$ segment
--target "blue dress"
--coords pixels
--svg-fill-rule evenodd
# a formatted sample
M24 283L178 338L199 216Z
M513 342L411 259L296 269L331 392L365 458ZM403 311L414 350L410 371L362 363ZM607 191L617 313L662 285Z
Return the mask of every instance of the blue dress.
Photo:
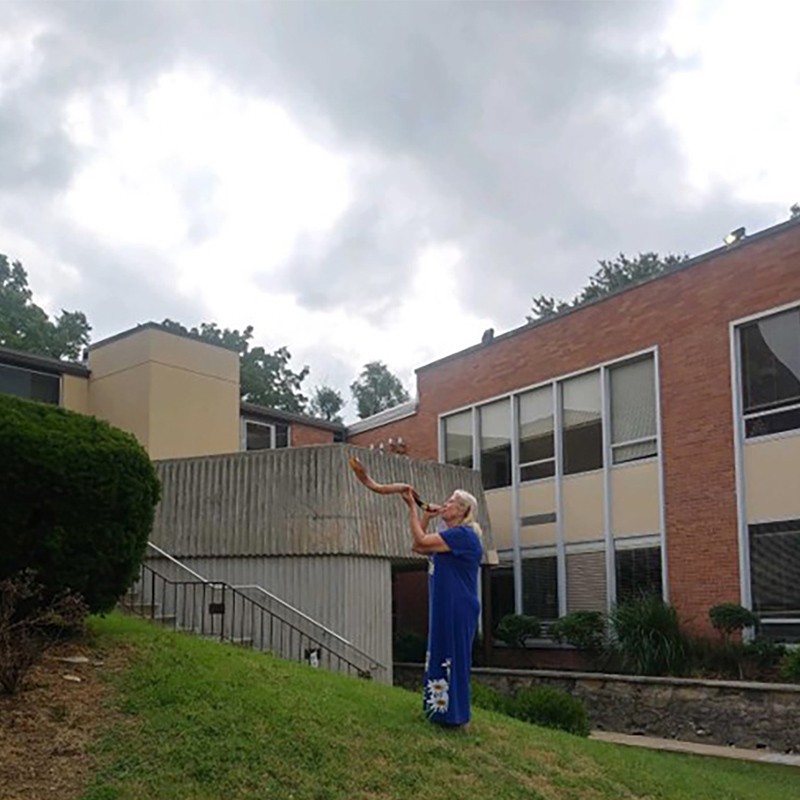
M424 682L424 707L426 714L431 721L446 725L462 725L470 720L470 672L473 640L477 629L480 607L478 595L478 573L483 550L480 538L470 526L459 526L440 532L442 538L450 548L450 552L437 553L429 558L429 627Z

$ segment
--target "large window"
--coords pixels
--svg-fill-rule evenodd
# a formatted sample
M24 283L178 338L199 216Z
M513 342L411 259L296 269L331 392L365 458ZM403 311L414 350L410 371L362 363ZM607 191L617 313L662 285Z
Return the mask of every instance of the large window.
M552 386L548 385L519 396L519 442L520 480L524 482L553 476L555 471L554 421L552 396L553 392Z
M254 450L284 448L288 447L289 431L288 425L281 423L274 424L251 421L245 421L245 450Z
M547 557L525 558L522 562L522 597L524 614L534 616L541 620L556 620L559 616L557 565L557 557L552 555Z
M611 368L609 372L610 384L610 394L612 461L616 464L653 456L657 454L656 423L656 407L654 362L653 355Z
M32 370L4 365L0 365L0 393L9 394L31 400L59 405L60 399L60 376L43 373Z
M471 469L473 465L472 411L470 410L444 418L444 459L446 463Z
M800 309L795 309L767 317L740 327L740 353L742 372L742 403L745 420L746 437L750 437L790 430L800 429Z
M662 577L661 552L660 547L648 547L647 548L625 549L616 551L616 569L617 603L623 603L630 600L634 600L646 595L656 595L661 597L663 592Z
M490 489L511 485L510 402L509 398L479 407L480 435L480 466L484 489Z
M564 474L571 474L603 468L602 422L602 412L599 370L563 382L562 387L563 443Z
M780 522L749 525L752 603L754 611L762 616L800 619L800 518Z

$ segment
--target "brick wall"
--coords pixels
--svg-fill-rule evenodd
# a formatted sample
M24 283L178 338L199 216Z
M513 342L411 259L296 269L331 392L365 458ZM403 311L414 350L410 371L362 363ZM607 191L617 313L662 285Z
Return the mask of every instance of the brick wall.
M437 416L441 413L658 345L659 350L668 565L670 597L689 626L700 631L708 628L707 609L715 603L740 600L733 436L729 327L731 321L800 299L800 225L793 225L711 256L690 267L537 326L533 326L422 368L417 372L419 407L418 415L353 437L352 442L364 446L401 435L408 444L408 456L427 459L437 458Z
M290 444L292 447L296 447L312 445L329 444L333 444L333 431L293 422L291 423Z

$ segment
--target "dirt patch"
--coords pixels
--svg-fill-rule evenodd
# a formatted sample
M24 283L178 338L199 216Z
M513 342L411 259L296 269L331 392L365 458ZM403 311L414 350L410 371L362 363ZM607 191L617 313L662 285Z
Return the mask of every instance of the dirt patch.
M103 672L120 669L127 662L123 650L102 653L83 641L62 644L49 651L41 662L31 670L20 692L14 697L0 696L0 800L73 800L81 795L89 779L93 762L88 748L98 733L116 715L107 702L111 689L102 678Z

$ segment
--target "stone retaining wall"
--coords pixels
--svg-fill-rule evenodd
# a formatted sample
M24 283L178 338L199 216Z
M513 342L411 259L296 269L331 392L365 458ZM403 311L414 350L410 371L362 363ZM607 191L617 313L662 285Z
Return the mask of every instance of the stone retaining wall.
M534 685L554 686L581 698L586 704L593 729L748 748L765 748L784 753L800 753L800 685L614 675L595 673L473 668L473 678L508 695L513 695L518 689ZM421 686L422 666L413 664L394 664L394 684L417 691Z

